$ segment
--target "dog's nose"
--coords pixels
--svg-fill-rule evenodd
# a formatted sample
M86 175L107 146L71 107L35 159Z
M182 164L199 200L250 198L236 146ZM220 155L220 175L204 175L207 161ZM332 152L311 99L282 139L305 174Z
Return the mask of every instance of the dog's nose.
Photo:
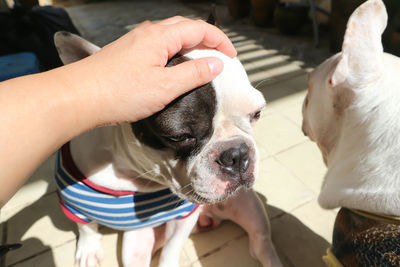
M245 173L249 166L249 147L244 143L230 148L222 152L217 162L221 167L223 171L224 171L231 175L235 175L241 173Z

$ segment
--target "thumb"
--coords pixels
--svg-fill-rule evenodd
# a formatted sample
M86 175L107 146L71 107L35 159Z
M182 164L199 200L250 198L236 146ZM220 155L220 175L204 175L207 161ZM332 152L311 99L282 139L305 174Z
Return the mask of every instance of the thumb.
M163 69L165 70L169 81L169 85L174 88L171 88L171 93L174 92L178 96L207 83L214 79L223 69L223 63L220 59L213 57L208 57L192 60L187 61L172 67L167 67Z

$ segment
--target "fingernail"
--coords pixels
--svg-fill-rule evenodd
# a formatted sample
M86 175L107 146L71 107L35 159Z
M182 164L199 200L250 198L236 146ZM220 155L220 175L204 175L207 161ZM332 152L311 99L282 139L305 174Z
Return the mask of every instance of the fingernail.
M220 59L211 57L209 58L207 58L207 60L211 74L215 76L221 72L223 68L223 63Z

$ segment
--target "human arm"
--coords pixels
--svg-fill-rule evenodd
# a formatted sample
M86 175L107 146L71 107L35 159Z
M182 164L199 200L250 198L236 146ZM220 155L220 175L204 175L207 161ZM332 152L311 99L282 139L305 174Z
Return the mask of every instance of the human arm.
M223 69L222 62L212 58L189 61L174 67L164 67L169 59L179 51L204 47L217 49L232 57L237 54L228 38L217 28L200 21L193 21L179 17L175 17L158 23L145 22L132 31L105 47L95 54L77 62L47 72L18 78L0 83L0 207L4 205L35 169L42 162L61 145L76 136L94 127L127 121L136 121L151 115L160 110L178 96L213 79Z

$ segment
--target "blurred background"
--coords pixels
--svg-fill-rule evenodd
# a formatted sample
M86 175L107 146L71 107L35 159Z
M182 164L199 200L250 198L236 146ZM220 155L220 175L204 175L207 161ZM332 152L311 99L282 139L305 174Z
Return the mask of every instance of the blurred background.
M271 32L275 30L284 35L306 36L312 38L315 47L323 46L328 47L330 52L336 52L340 50L347 19L355 8L365 0L233 0L216 0L212 1L180 0L181 5L195 5L201 3L213 3L226 6L230 19L239 23L244 21L252 23L259 28L263 27ZM66 30L75 33L79 33L70 18L69 14L65 12L69 7L87 5L106 1L98 0L0 0L0 56L8 55L21 52L32 52L37 58L36 66L41 70L49 69L61 65L52 42L52 35L59 30ZM400 51L400 15L399 17L400 2L395 0L385 0L389 16L389 22L383 38L385 50L398 55ZM2 68L3 76L2 80L6 79L5 70ZM93 20L89 13L86 20ZM222 18L222 22L227 24L226 19ZM166 0L157 2L168 3ZM121 34L120 30L114 34ZM29 56L26 60L32 60ZM118 1L114 1L117 6Z

